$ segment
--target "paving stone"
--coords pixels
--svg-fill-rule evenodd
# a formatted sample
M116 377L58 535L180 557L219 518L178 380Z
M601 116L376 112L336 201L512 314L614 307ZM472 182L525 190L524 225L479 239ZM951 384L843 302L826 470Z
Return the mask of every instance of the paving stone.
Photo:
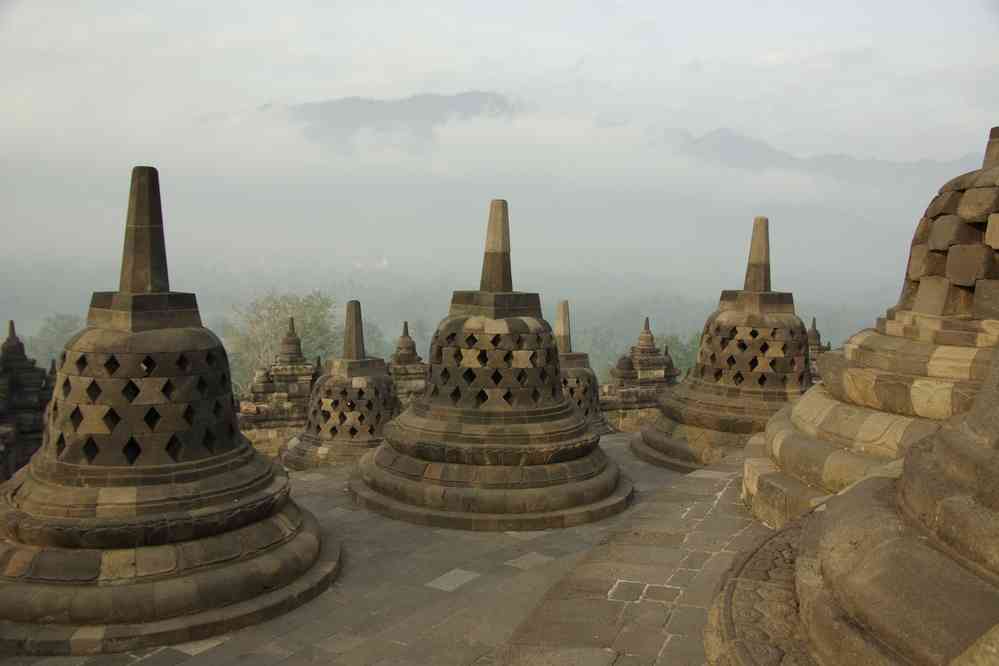
M678 569L669 577L667 585L680 588L686 588L695 578L699 572L698 570L688 569Z
M427 583L426 586L448 592L456 590L467 583L482 575L476 572L459 569L453 569L442 575Z
M688 606L676 606L672 612L666 628L668 633L689 636L695 636L699 638L703 632L707 616L707 609Z
M644 626L624 626L610 647L621 653L652 657L658 656L667 637L666 632L660 629Z
M553 557L532 551L512 560L505 561L505 564L519 569L526 570L547 564L553 560Z
M669 617L671 609L667 604L657 602L647 597L636 603L630 603L625 607L622 619L622 626L641 626L659 628L664 627Z
M702 551L692 551L681 561L680 566L681 568L690 569L699 569L712 557L713 553Z
M662 585L648 585L641 599L646 600L668 603L674 602L682 592L682 588Z
M602 649L582 648L578 647L557 649L529 646L512 645L497 652L493 662L497 666L612 666L617 661L617 654L614 650Z
M664 647L657 661L657 666L703 666L707 662L701 635L671 636L669 640Z
M609 599L615 601L635 601L639 599L646 586L645 583L618 580L607 595Z

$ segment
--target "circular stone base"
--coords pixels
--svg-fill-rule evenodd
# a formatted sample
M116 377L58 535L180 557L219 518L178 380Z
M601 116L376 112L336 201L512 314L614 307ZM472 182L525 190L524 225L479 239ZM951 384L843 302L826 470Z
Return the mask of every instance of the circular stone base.
M366 453L377 446L381 440L376 440L372 443L366 443L362 446L352 445L346 442L331 446L325 444L321 445L305 442L296 437L291 439L285 447L280 459L281 463L289 470L300 471L355 463Z
M46 624L0 621L0 655L90 655L128 651L164 645L203 640L212 636L237 630L281 615L311 600L327 589L338 573L340 565L340 543L320 534L318 523L308 512L303 511L303 532L309 532L321 539L321 550L312 567L288 585L244 601L191 614L148 623L95 625ZM164 580L167 585L185 586L189 582L180 578ZM33 584L21 584L24 596L31 597Z
M484 531L521 531L568 527L596 521L621 512L629 506L634 496L633 481L621 474L614 492L606 498L590 504L549 512L510 514L445 511L407 504L373 491L364 482L356 472L350 481L349 488L356 501L364 507L393 518L436 527Z
M641 460L648 463L683 473L687 473L705 468L705 466L689 460L669 456L651 447L645 443L641 435L638 435L631 440L630 447L634 455Z

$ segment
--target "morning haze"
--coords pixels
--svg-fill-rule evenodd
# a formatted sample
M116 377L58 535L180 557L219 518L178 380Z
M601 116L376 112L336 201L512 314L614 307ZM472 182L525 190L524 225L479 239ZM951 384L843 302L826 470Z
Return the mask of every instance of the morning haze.
M155 164L161 171L167 243L175 288L197 290L208 322L261 292L328 289L341 301L363 299L368 317L393 337L401 320L424 318L430 327L444 313L451 288L475 285L486 201L497 196L510 200L515 287L540 291L548 315L562 297L573 300L577 331L608 325L629 345L646 314L657 330L689 335L715 306L719 289L740 286L751 219L770 216L775 289L794 290L802 317L817 315L826 338L835 343L867 324L897 298L909 239L930 194L950 175L978 167L982 135L999 104L999 49L994 40L999 14L993 1L963 0L948 7L949 31L940 31L934 10L905 3L729 2L698 6L675 3L512 2L488 8L478 3L435 3L435 8L391 3L240 3L239 7L183 2L136 9L132 3L7 2L0 4L0 93L5 101L0 128L0 194L5 202L1 278L0 310L29 332L52 312L76 312L92 288L113 288L128 170L135 164Z

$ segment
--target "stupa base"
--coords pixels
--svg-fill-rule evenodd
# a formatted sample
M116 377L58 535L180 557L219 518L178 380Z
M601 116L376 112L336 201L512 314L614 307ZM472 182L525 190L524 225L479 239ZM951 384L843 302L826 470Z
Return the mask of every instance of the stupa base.
M348 464L355 464L363 455L377 446L381 440L377 440L368 445L361 445L339 444L335 446L307 443L296 437L288 441L284 448L280 458L281 462L286 468L296 471L305 471L318 468L338 466Z
M0 580L0 601L21 599L21 606L40 613L38 622L0 620L0 655L89 655L120 652L205 639L277 617L313 599L328 588L337 575L340 564L340 543L322 535L314 517L302 510L302 522L297 534L291 539L252 558L201 567L183 575L162 577L150 582L116 585L49 583ZM203 605L206 609L145 622L82 624L54 621L46 612L62 598L69 605L69 620L80 606L85 614L100 610L109 618L126 610L147 609L151 615L171 606ZM165 545L134 550L133 566L139 566L139 554L150 550L143 565L162 565ZM185 547L195 546L208 559L226 557L224 552L212 552L210 543L185 542ZM103 573L114 566L116 552L127 555L129 551L106 551L98 561ZM268 590L301 567L306 570L277 589ZM70 567L63 571L64 578L79 576L81 572ZM11 562L23 560L16 551L8 560L7 572L11 570ZM246 598L247 587L268 591ZM228 603L242 595L244 600Z
M643 429L640 434L632 439L631 448L636 457L648 463L685 473L695 471L718 462L733 451L741 449L750 438L749 434L733 434L677 423L664 416L659 419L654 427Z
M596 521L617 514L629 506L634 496L634 488L631 480L620 474L616 464L610 461L597 476L586 481L531 488L509 489L476 488L468 486L426 487L416 481L404 481L391 477L375 463L375 451L363 457L348 487L358 504L392 518L429 526L480 531L522 531L569 527ZM474 498L481 497L483 505L495 506L505 504L511 507L511 512L450 510L417 503L438 494L450 494L463 507L476 502ZM535 504L546 494L548 500L558 501L565 506L549 510L523 511L523 507ZM382 485L395 488L414 503L408 502L378 491L371 485ZM481 469L486 466L464 465L460 467Z

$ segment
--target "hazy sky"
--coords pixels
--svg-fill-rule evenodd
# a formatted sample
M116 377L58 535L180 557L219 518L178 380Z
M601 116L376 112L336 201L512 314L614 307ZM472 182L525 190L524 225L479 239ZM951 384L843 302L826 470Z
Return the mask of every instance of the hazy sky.
M173 262L314 271L317 262L337 271L407 269L429 258L431 273L478 263L489 197L510 198L516 258L529 276L554 263L572 271L629 271L715 295L721 287L738 287L752 216L771 214L777 287L828 285L833 301L837 284L897 286L913 226L935 190L960 164L974 169L990 127L999 123L999 0L917 3L898 0L654 2L517 1L485 2L148 2L0 0L0 215L7 230L0 256L71 259L115 274L131 165L152 163L160 168ZM870 183L855 165L872 158L900 164L874 164ZM833 166L804 158L833 154L850 158ZM914 174L902 184L892 174L908 169Z

